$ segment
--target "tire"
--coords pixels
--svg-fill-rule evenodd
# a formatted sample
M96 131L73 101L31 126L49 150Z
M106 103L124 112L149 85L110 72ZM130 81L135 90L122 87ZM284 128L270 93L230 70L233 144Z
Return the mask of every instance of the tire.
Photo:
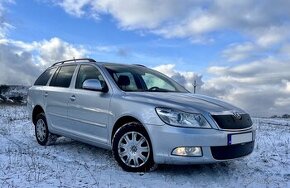
M116 132L113 138L113 155L115 159L122 168L123 170L131 172L145 172L151 170L155 167L153 157L153 152L151 142L147 133L140 123L136 122L125 123L121 128L119 128Z
M44 113L41 113L37 115L35 123L35 133L36 139L39 144L43 146L46 146L51 145L55 143L57 139L57 136L49 132L45 115Z

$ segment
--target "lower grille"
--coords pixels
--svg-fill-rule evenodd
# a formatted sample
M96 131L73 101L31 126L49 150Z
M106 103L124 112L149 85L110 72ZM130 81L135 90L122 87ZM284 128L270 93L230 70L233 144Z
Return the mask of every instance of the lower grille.
M248 154L252 153L252 152L254 148L254 141L246 143L233 145L223 146L219 146L211 147L211 151L214 158L218 160L221 160L232 159L248 155Z
M250 117L249 114L241 114L241 118L240 119L236 119L233 115L212 115L213 118L221 129L243 129L248 128L252 126L252 122Z

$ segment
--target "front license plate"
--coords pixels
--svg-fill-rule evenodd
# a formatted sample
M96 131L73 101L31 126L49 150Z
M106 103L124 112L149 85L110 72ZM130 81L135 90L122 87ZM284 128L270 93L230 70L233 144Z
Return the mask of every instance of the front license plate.
M249 133L233 134L228 135L228 145L238 144L243 143L245 143L253 141L253 133L251 132L247 132Z

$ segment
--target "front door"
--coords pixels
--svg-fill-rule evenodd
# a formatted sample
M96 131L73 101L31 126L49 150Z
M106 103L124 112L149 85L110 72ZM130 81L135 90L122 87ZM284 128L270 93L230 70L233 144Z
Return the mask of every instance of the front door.
M71 94L68 106L68 119L71 123L75 136L81 139L86 141L91 142L102 144L107 144L108 142L107 136L108 136L107 128L109 112L109 107L111 96L110 92L106 91L93 91L82 89L82 85L85 80L90 79L98 79L104 87L107 87L106 83L101 73L95 66L85 64L80 66L76 80L75 89L71 89Z

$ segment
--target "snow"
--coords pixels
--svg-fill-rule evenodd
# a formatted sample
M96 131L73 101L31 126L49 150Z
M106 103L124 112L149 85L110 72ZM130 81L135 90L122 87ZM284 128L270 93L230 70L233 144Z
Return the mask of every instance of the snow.
M59 138L55 145L44 147L37 144L34 135L34 127L27 117L26 107L22 106L7 106L1 105L0 110L0 187L158 187L199 187L203 186L210 187L290 187L290 152L289 148L290 140L290 120L257 118L252 119L257 129L256 147L253 154L242 159L214 164L184 166L160 165L155 171L146 173L132 173L124 172L115 162L110 151L98 148L77 142L67 138Z

